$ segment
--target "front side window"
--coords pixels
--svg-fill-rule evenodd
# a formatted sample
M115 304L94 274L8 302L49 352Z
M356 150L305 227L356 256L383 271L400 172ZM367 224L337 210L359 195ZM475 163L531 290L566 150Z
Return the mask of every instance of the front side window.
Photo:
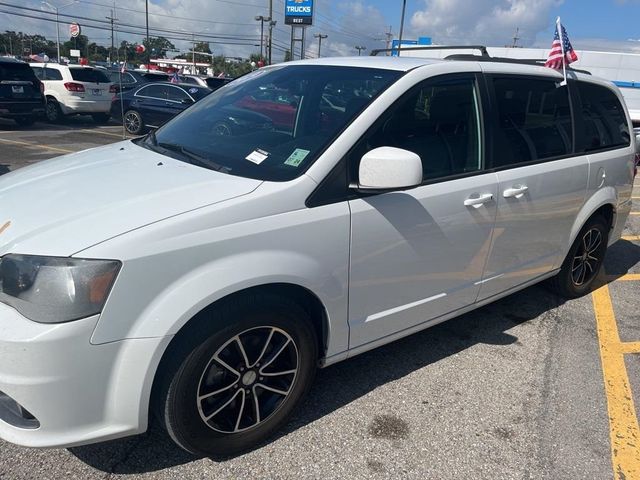
M540 78L493 78L497 113L497 126L494 138L494 152L493 167L500 167L560 157L571 153L573 149L573 133L568 88L560 85L558 80Z
M324 150L356 116L384 90L403 74L398 71L352 67L308 65L287 66L283 65L261 69L234 81L224 88L212 93L159 129L140 145L197 165L231 174L265 180L284 181L296 178L310 166ZM325 95L331 95L330 104L326 100Z
M471 78L432 79L425 81L396 102L374 127L360 142L351 155L351 174L353 179L360 159L366 152L375 148L386 146L399 148L416 153L421 158L423 169L423 180L427 181L481 170L479 105L475 79ZM330 95L325 100L334 101Z
M578 82L577 85L582 107L582 131L584 138L581 150L586 152L626 146L630 145L630 138L629 129L625 112L617 96L609 89L602 86L584 82Z
M189 97L181 88L175 87L168 87L167 89L168 99L174 101L180 102L189 98Z

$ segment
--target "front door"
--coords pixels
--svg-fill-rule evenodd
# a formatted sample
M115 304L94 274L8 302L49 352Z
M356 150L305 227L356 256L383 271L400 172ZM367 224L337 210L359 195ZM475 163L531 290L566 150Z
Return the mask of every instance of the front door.
M350 200L352 227L349 288L350 348L354 348L434 319L473 303L476 299L490 245L496 212L497 183L495 173L483 172L478 89L475 76L471 74L439 77L425 81L410 91L395 104L365 136L350 154L349 160L353 172L365 151L382 146L391 146L412 151L420 156L423 164L424 185L407 191L397 191Z

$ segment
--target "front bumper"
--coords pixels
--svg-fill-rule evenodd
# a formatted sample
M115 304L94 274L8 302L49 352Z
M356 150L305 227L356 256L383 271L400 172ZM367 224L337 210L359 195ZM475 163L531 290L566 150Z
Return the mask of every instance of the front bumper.
M0 390L35 417L40 425L36 428L25 428L0 420L0 438L19 445L34 447L67 447L96 442L144 432L147 428L148 406L153 377L161 356L171 337L124 340L101 345L91 345L90 340L99 316L62 324L38 324L23 317L10 307L0 303Z

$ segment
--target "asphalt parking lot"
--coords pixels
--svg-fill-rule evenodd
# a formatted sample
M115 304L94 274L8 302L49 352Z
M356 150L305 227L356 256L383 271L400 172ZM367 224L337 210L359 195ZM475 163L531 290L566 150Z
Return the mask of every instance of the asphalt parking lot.
M247 454L229 459L194 458L178 450L157 425L141 436L69 450L31 450L0 442L0 479L123 478L149 479L256 478L569 479L640 479L640 433L637 421L640 395L640 178L634 188L634 214L630 217L623 238L609 250L600 282L602 288L584 297L566 303L541 286L534 286L476 311L394 343L320 371L309 398L282 433L271 442ZM122 140L122 128L117 125L96 126L89 117L68 120L65 124L53 126L41 123L23 129L0 120L0 175L43 159Z

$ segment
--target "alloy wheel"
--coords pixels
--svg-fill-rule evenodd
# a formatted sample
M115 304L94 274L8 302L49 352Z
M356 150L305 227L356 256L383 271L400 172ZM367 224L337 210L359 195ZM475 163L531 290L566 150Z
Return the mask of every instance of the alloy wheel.
M293 388L299 368L299 356L298 349L292 337L282 329L270 326L251 328L235 336L223 344L215 353L205 368L198 385L197 396L197 406L201 419L210 428L221 433L235 433L252 429L268 419L278 410Z
M140 132L141 128L141 119L137 113L133 112L128 112L125 116L125 126L126 130L130 133L136 134Z
M603 239L601 231L597 228L590 228L583 236L579 246L574 256L571 269L571 275L574 285L579 286L583 285L588 282L597 274L601 259L598 251L602 244Z

